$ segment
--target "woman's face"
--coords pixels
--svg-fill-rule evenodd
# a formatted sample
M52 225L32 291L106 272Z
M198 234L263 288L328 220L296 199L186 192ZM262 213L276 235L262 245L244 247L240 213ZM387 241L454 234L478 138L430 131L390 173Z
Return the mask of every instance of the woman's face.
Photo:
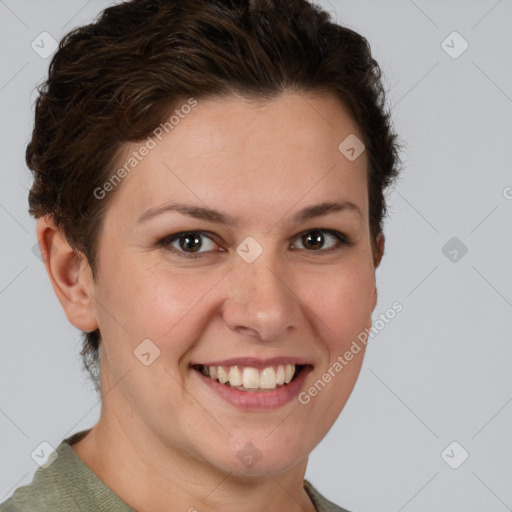
M103 400L102 419L160 459L169 453L221 470L242 474L279 473L304 461L337 419L354 386L362 364L364 348L349 361L343 357L359 334L371 325L371 315L376 303L375 271L370 240L367 189L367 157L338 146L349 136L363 137L339 101L329 95L287 93L269 102L256 104L236 96L199 101L173 128L152 143L132 143L117 168L121 168L136 150L140 160L117 186L105 216L98 249L99 270L96 281L88 285L95 318L102 335L102 387L108 394ZM274 391L233 389L200 373L198 365L222 366L223 361L235 383L238 375L247 386L274 386L276 377L283 378L277 363L307 365L290 384L279 384ZM333 366L341 357L346 363L339 372ZM308 391L320 379L315 392Z

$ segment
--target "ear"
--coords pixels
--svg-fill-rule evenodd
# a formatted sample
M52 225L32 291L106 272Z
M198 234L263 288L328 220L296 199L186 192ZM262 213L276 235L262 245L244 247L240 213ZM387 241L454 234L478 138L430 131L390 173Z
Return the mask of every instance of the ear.
M384 253L385 239L384 235L381 231L376 237L374 255L374 267L377 268L380 264L382 257ZM372 312L375 308L377 303L378 295L377 288L375 285L373 303L372 308Z
M70 323L82 331L91 332L98 328L92 294L94 287L91 271L87 260L83 254L76 251L70 246L61 230L56 226L50 214L37 220L36 232L43 261L55 293L61 304Z
M374 260L374 265L376 269L380 264L383 254L384 254L385 240L384 234L381 232L377 235L375 243Z

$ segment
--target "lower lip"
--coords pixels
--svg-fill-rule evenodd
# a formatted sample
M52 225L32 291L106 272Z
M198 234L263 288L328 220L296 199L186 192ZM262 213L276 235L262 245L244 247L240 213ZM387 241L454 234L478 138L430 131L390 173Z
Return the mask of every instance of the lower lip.
M304 384L305 379L311 368L310 366L304 366L296 378L288 384L271 391L242 391L221 383L206 376L197 370L193 370L209 388L219 395L222 399L239 408L249 410L263 410L274 409L280 407L296 398Z

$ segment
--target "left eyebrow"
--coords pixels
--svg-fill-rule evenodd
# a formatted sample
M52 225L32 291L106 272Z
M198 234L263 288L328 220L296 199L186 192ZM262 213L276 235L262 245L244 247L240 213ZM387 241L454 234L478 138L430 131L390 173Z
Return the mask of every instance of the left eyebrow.
M139 217L138 222L141 223L169 211L174 211L195 218L229 226L233 226L237 224L236 219L228 214L206 207L196 205L181 203L171 203L160 207L149 209ZM359 207L355 204L346 200L325 202L315 205L308 206L294 215L293 222L300 223L315 218L334 213L346 211L357 213L361 217L363 216Z
M294 221L298 223L314 218L337 212L350 211L357 213L361 217L363 217L361 210L356 204L346 200L340 200L342 201L325 202L315 205L309 206L298 212L294 217Z

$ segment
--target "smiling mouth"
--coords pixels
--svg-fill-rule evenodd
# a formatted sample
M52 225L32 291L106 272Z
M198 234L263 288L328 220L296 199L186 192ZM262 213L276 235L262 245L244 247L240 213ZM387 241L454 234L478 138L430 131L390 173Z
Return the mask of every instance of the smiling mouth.
M286 386L295 379L304 369L307 365L285 364L271 366L261 369L248 366L210 366L198 364L191 367L213 380L232 388L244 391L255 392L262 392L275 390Z

